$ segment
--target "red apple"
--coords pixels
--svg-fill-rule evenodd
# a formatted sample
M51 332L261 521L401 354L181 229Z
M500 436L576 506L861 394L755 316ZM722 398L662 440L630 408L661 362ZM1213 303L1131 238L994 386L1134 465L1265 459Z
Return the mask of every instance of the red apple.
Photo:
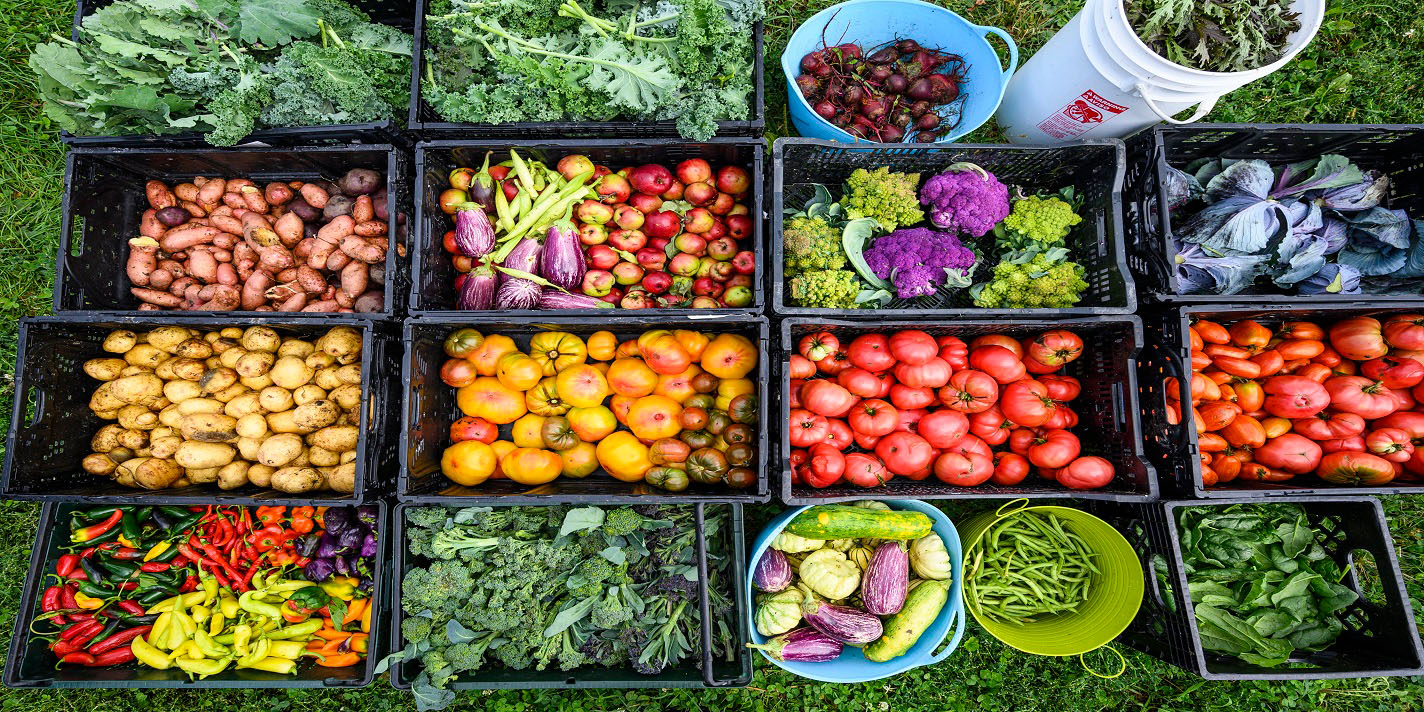
M589 262L591 268L598 270L609 270L622 260L616 251L607 245L596 245L589 248L587 254Z
M729 215L725 221L727 228L729 237L736 240L740 240L749 237L752 233L754 225L750 217L743 215Z
M627 230L635 230L641 228L644 222L645 217L643 213L630 205L620 205L614 210L613 217L613 221L621 228Z
M717 261L713 260L711 264L709 276L713 279L722 282L727 282L735 275L735 269L729 261Z
M658 297L661 306L668 307L682 307L687 300L686 296L678 294L665 294Z
M619 229L612 231L609 235L609 243L613 248L630 252L635 252L645 247L647 243L647 236L641 230L627 230Z
M460 273L456 275L453 284L454 284L455 292L458 294L462 286L469 277L469 273Z
M698 296L693 298L690 304L691 308L717 308L721 306L719 302L714 298L706 296Z
M650 238L647 246L660 251L665 251L666 246L671 242L671 238L661 237L656 238Z
M642 286L649 292L653 294L661 294L667 291L672 285L672 276L659 270L646 273L641 282Z
M687 212L684 218L684 229L688 232L698 234L704 234L711 230L716 222L715 218L706 208L694 208Z
M613 275L618 284L626 286L630 285L637 284L641 281L645 273L642 267L633 262L620 262L612 268Z
M607 166L601 165L596 165L594 169L594 179L600 179L612 173L612 172Z
M635 191L652 195L659 195L670 189L674 180L672 173L664 166L657 164L645 164L634 169L628 178Z
M613 275L608 271L601 269L594 269L586 272L582 281L581 289L584 294L596 297L606 296L611 290L615 282Z
M709 209L714 215L723 216L727 215L735 205L732 196L726 193L719 193Z
M683 182L675 180L670 188L660 195L665 200L681 200L684 192L685 186Z
M742 274L737 274L726 281L726 284L729 288L735 286L745 286L750 287L752 284L752 279L750 275Z
M688 202L695 206L706 206L711 204L717 199L717 189L710 184L705 182L696 182L687 184L684 190L684 199Z
M680 235L674 240L674 244L677 250L681 252L700 257L707 252L707 241L696 234L690 233L685 233Z
M679 253L671 258L668 264L668 270L673 274L683 276L692 276L696 275L702 261L696 256L686 253Z
M684 161L677 166L676 171L677 178L686 184L701 182L709 182L712 176L712 170L710 165L706 160L699 158L692 158Z
M452 189L467 191L475 176L475 172L472 168L464 167L460 167L451 171L449 175L449 181Z
M519 192L518 181L516 180L505 180L501 182L500 186L507 200L512 202L517 196Z
M718 190L724 193L734 194L743 192L750 188L750 180L746 171L740 167L732 166L724 166L717 171L716 180L716 186Z
M590 246L604 244L608 239L608 233L606 229L603 225L592 223L585 223L580 226L579 238L582 244Z
M474 267L474 262L473 258L463 255L454 255L451 259L452 265L456 271L462 273L471 271Z
M728 307L742 307L750 305L753 298L753 294L751 288L747 286L735 286L733 287L728 287L722 296L722 300Z
M621 175L611 173L602 177L595 190L604 204L613 204L627 202L632 191L629 182Z
M644 226L644 230L649 237L656 238L660 237L671 238L679 233L682 225L678 215L671 211L657 211L647 215Z
M720 239L726 237L728 232L725 222L722 218L714 216L714 223L712 227L704 236L709 240Z
M595 167L592 161L586 156L579 154L569 154L560 159L556 165L556 169L566 180L570 180L579 175L594 171Z
M575 208L574 217L581 222L604 225L613 219L615 211L611 207L597 201L589 200L584 200Z
M694 281L692 289L693 294L699 296L706 296L717 297L721 295L724 289L724 285L710 277L700 277Z
M714 239L707 243L707 252L714 260L721 261L726 261L731 260L738 250L736 242L727 238Z
M656 308L657 304L653 297L644 290L640 289L630 289L623 299L619 301L618 306L624 309L645 309Z
M661 209L664 200L659 196L642 193L636 193L629 197L627 202L633 207L646 215L657 211Z
M666 254L662 249L658 249L651 247L645 247L636 251L635 256L639 264L647 270L652 271L664 270L667 260Z
M749 275L755 272L755 257L752 251L741 251L734 256L732 262L734 267L739 274L745 274Z

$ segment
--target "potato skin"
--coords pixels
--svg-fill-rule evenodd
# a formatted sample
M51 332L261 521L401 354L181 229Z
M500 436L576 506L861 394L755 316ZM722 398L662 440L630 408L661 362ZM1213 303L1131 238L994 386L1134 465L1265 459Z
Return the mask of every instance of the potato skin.
M86 361L83 365L84 372L92 378L102 381L113 381L119 378L121 371L128 365L123 359L113 358L96 358Z
M275 471L271 476L271 488L287 493L304 493L321 489L325 482L325 479L321 472L314 468L308 467L287 467Z
M267 438L259 448L257 460L261 464L280 468L294 461L302 454L304 446L300 436L289 433L280 433Z
M219 468L231 463L237 451L231 446L223 443L209 443L194 441L185 441L178 449L173 457L178 466L189 469L196 469Z
M335 452L355 451L359 440L359 429L352 425L332 425L316 431L310 434L307 439L310 445L323 448Z

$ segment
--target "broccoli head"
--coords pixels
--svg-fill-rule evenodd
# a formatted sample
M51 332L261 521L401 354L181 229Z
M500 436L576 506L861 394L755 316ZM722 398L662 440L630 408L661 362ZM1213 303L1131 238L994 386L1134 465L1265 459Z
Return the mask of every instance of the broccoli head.
M416 508L406 508L405 513L407 523L413 526L428 528L443 528L450 516L448 510L443 507L418 507Z
M603 533L609 536L625 536L638 530L643 522L643 517L629 507L621 507L607 512L602 529Z
M1032 249L1007 254L995 268L990 282L975 286L971 291L976 305L985 308L1065 308L1077 304L1088 285L1084 279L1085 270L1079 264L1066 260L1067 251L1061 247L1044 252Z
M789 296L790 302L800 307L834 309L854 309L859 307L855 299L862 290L862 283L854 272L846 270L807 270L790 278Z
M1008 190L994 175L971 163L952 164L945 172L930 178L920 190L919 202L929 208L931 223L936 227L977 237L983 236L1008 215L1010 210Z
M603 629L618 629L633 618L634 612L622 591L622 587L612 586L598 601L591 610L589 620L595 627Z
M846 264L846 256L841 245L840 234L821 217L798 216L790 218L783 231L784 263L788 276L807 270L842 269Z
M407 613L415 614L428 609L439 615L449 614L458 609L469 595L474 583L468 571L461 562L441 560L432 562L427 568L415 568L408 572L402 582L402 604Z
M401 623L401 633L405 641L409 643L418 643L428 640L432 629L432 618L425 616L410 616L403 619Z
M869 217L875 219L883 228L894 231L899 225L912 225L925 219L916 193L919 181L919 174L892 173L887 166L882 166L872 171L861 168L854 170L846 182L846 191L841 202L851 218Z

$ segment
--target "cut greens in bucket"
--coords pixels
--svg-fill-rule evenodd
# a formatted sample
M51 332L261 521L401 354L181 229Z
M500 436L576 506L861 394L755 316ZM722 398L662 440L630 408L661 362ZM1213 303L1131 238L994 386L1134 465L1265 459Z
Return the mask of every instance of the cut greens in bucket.
M1420 225L1403 210L1385 207L1391 179L1380 171L1363 169L1344 156L1332 154L1276 167L1262 160L1200 159L1181 169L1168 166L1166 194L1169 207L1175 211L1173 232L1178 291L1183 294L1291 293L1302 294L1418 294L1424 286L1424 243L1418 239Z
M1160 56L1182 66L1213 72L1243 72L1270 65L1285 55L1291 34L1301 28L1300 13L1292 11L1290 0L1127 0L1123 4L1129 22L1143 43Z

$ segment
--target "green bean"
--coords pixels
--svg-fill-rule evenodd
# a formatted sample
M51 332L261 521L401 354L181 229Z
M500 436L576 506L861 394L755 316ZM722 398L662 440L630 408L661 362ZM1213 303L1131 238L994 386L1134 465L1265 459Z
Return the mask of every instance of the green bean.
M1058 516L1031 512L1020 512L1000 520L986 532L974 554L966 586L980 613L992 620L1019 625L1035 621L1039 617L1077 611L1088 596L1092 578L1100 572L1094 561L1097 555L1083 538L1074 533Z

